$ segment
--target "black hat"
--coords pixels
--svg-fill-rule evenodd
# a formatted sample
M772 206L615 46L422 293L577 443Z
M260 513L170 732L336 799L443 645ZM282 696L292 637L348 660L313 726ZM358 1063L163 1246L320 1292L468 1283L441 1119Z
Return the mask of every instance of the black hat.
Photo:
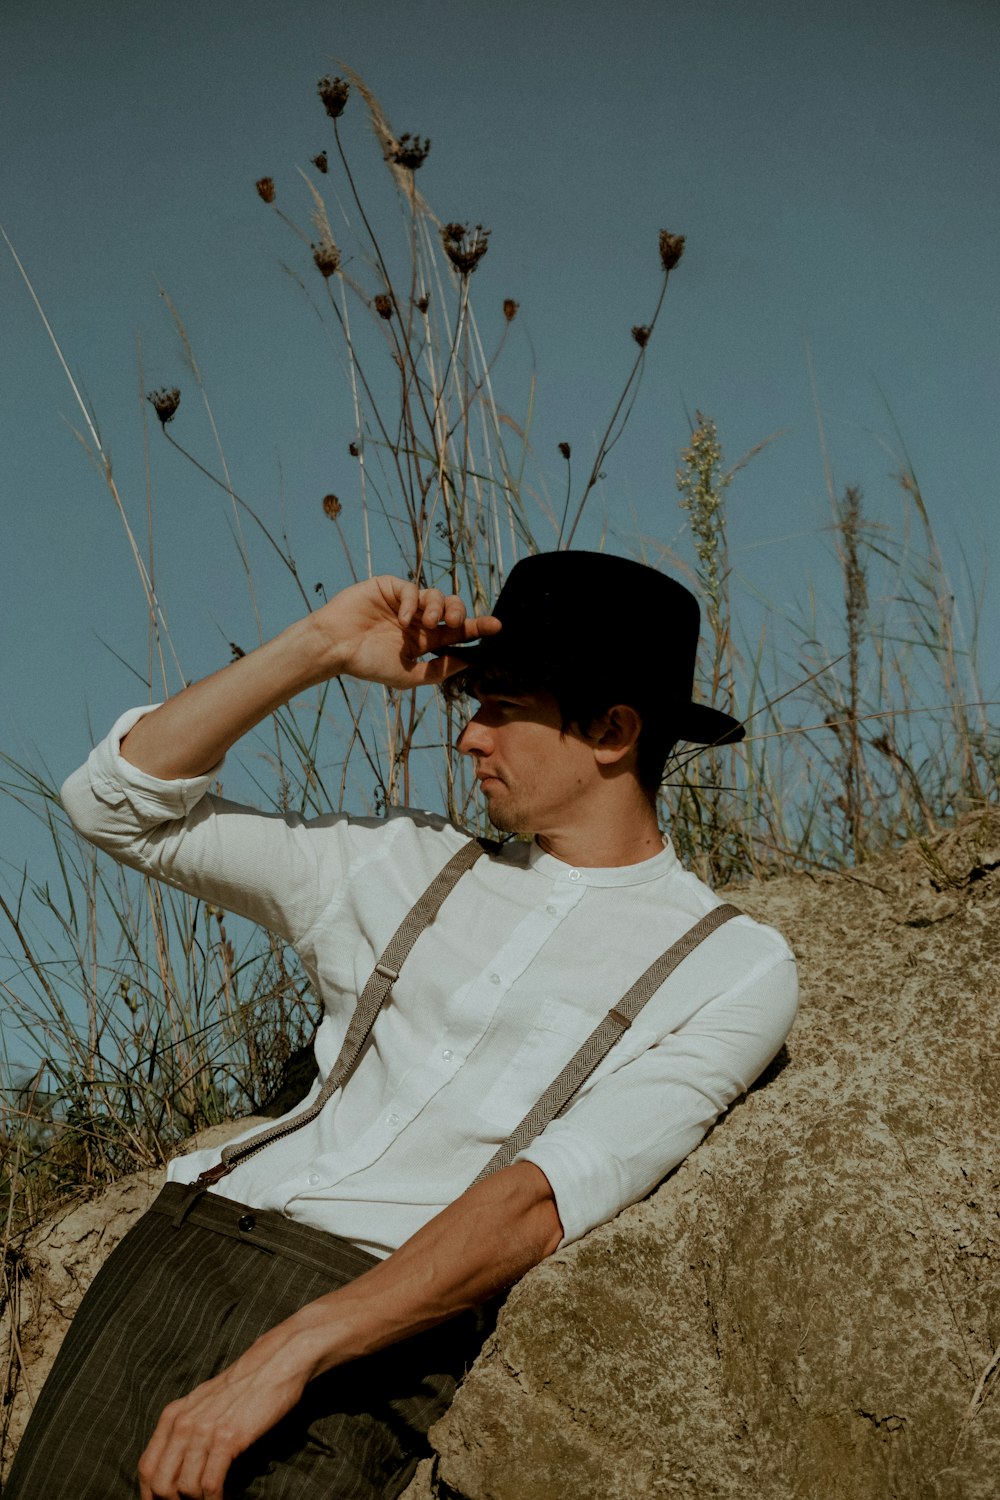
M533 555L515 564L492 610L504 628L468 647L449 648L448 655L464 657L470 670L512 672L530 682L609 693L608 702L619 701L666 719L678 738L697 744L731 743L744 738L744 726L732 716L691 700L701 613L695 595L674 580L646 565L604 553L560 551Z

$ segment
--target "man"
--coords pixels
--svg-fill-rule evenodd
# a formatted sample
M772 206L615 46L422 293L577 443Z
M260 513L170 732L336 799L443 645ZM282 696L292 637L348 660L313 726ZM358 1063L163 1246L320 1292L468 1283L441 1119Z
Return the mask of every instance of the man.
M567 552L527 558L513 569L492 616L469 619L460 599L387 576L351 587L271 642L153 710L129 713L63 790L80 830L124 862L263 923L295 946L326 1008L315 1046L321 1080L307 1106L261 1136L173 1162L163 1197L117 1249L91 1288L48 1383L11 1477L10 1500L106 1500L135 1493L136 1463L142 1500L232 1496L361 1499L399 1495L413 1471L428 1424L440 1414L483 1332L474 1312L543 1258L650 1191L779 1050L795 1010L794 960L777 934L732 911L679 865L656 820L656 790L673 741L717 742L743 733L734 719L691 701L699 611L689 592L649 568L605 555ZM292 696L340 673L402 689L458 679L480 704L461 735L496 828L534 836L485 853L438 817L407 814L381 819L271 817L210 796L208 789L229 746ZM535 1138L523 1120L599 1025L618 1038ZM630 987L696 924L733 915L642 1003ZM350 1019L357 995L376 1008L365 1024ZM451 881L429 918L422 893Z

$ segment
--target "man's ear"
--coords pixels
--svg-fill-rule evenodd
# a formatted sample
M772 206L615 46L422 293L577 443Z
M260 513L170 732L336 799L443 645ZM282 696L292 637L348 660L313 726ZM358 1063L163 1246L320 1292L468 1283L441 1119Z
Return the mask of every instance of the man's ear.
M611 766L620 762L636 749L642 726L642 719L637 710L628 705L619 704L611 707L596 719L591 727L590 736L594 749L595 758L600 765Z

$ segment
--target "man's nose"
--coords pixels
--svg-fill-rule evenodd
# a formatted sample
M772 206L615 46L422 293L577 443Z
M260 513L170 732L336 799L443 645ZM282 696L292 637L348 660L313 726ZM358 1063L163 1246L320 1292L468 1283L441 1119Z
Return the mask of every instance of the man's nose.
M481 721L479 712L466 723L456 742L456 747L460 752L469 754L488 753L490 746L488 730Z

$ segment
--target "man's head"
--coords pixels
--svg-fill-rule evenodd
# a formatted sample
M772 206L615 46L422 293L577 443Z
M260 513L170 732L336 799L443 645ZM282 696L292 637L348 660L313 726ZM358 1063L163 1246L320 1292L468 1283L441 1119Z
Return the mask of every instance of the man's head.
M504 625L500 632L458 652L470 665L450 685L482 700L520 700L541 695L555 705L564 729L590 740L607 730L606 715L621 707L635 710L641 726L631 765L647 797L655 798L667 757L677 740L717 744L743 738L743 727L730 716L691 700L700 620L698 602L685 587L644 564L602 553L564 551L525 558L513 568L492 611Z

